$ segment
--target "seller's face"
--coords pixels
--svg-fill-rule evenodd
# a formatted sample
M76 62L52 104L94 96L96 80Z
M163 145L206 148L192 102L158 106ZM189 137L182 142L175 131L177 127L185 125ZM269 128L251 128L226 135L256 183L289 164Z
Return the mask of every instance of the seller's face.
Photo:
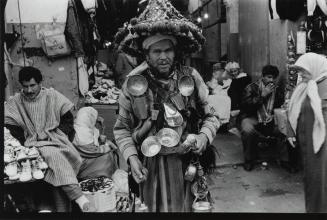
M276 82L276 78L274 78L274 76L270 74L266 74L268 75L263 76L262 80L265 86L271 83L275 84Z
M228 71L228 75L229 74L231 78L233 78L237 77L239 73L239 69L237 68L232 68Z
M175 56L174 47L171 41L169 40L162 40L150 46L147 56L146 56L148 64L153 68L157 70L160 75L167 76L170 74L171 68L172 68Z
M23 90L24 95L30 99L34 99L40 92L41 88L41 83L37 83L33 77L30 81L24 81L21 83Z

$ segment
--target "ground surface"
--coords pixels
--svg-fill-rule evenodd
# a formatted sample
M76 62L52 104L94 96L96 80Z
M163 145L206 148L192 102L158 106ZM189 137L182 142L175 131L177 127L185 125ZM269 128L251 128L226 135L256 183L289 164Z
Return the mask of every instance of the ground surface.
M274 163L269 163L267 169L263 169L259 164L255 169L250 172L245 171L241 165L243 161L242 154L242 147L240 139L233 135L225 134L218 134L213 144L214 144L219 151L219 157L216 162L217 168L212 174L208 176L208 182L211 195L214 201L214 212L253 212L286 213L301 213L305 212L304 203L304 197L302 177L302 171L292 175Z

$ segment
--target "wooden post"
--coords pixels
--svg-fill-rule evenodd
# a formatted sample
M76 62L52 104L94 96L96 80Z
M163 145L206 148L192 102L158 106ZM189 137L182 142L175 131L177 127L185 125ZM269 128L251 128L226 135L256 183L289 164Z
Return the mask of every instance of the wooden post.
M5 1L0 1L0 8L1 12L0 13L0 86L1 90L0 95L1 99L0 112L4 112L4 104L3 106L4 98L4 86L5 88L4 78L5 74L4 69L4 32L5 28L4 19L4 15L5 7L7 0L3 0ZM4 138L3 129L0 129L0 143L4 143ZM3 210L4 207L4 200L3 196L0 197L0 203ZM4 166L3 162L0 162L0 170L4 170ZM1 146L0 155L4 155L4 148L2 147ZM4 185L3 187L4 182L2 180L1 183L1 190L4 190ZM1 119L0 123L3 124L4 122L4 117L1 117ZM3 195L4 192L0 192L1 195Z

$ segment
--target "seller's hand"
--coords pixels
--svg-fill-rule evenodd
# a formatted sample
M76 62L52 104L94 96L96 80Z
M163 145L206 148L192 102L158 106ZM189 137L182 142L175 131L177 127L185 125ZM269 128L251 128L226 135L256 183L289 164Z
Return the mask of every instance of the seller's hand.
M296 138L294 137L288 137L287 140L292 147L295 148L295 146Z
M207 137L204 133L199 133L201 134L196 135L196 148L194 149L193 150L194 153L201 155L202 153L206 148L208 142L208 138Z
M262 91L262 97L266 97L272 93L276 87L277 86L273 83L270 83L264 87Z
M148 171L142 164L138 157L135 155L133 155L128 158L131 168L132 175L135 181L138 183L145 181L147 179Z

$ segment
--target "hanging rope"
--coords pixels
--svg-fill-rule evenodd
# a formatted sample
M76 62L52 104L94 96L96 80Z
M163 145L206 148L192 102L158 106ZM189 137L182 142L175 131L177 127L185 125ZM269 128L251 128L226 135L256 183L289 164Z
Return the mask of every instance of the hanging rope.
M23 34L22 29L21 14L20 7L20 2L21 1L17 0L18 6L19 17L20 27L20 33L22 48L23 59L24 63L24 68L26 65L25 57L24 48Z

